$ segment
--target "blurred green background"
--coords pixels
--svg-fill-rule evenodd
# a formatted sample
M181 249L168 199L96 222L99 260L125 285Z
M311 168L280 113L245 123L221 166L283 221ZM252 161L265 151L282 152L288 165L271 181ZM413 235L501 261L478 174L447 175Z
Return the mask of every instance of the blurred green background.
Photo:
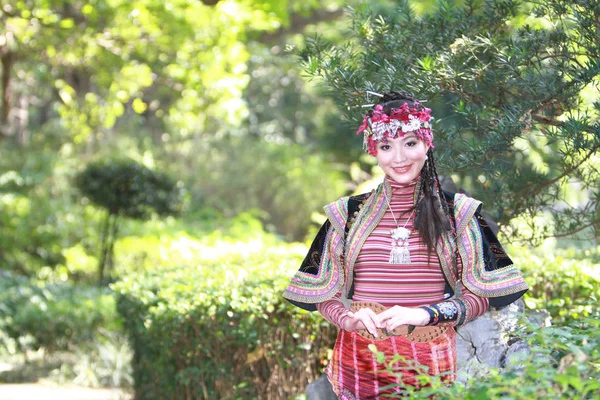
M499 47L518 29L551 33L556 9L566 17L566 33L572 32L573 14L598 11L598 1L567 2L548 1L548 15L537 15L533 3L517 1L453 1L223 0L4 0L0 7L0 334L1 382L48 382L96 387L120 387L137 399L198 398L290 398L302 395L305 385L322 373L335 332L322 318L292 309L279 296L324 219L321 207L341 196L366 191L382 179L372 159L361 152L362 139L354 135L363 110L355 105L374 101L358 90L385 90L397 85L430 98L440 120L440 171L476 197L485 199L515 262L521 266L532 289L524 300L529 309L548 309L560 334L540 339L553 361L548 363L549 397L575 391L583 396L597 392L598 354L597 313L600 278L599 212L598 53L593 32L600 32L598 21L571 35L548 35L557 48L569 48L574 74L554 79L552 65L543 57L549 72L529 77L525 64L514 67L508 52L491 71L508 76L521 67L527 87L546 87L565 95L547 98L546 114L518 114L528 96L498 94L503 106L489 106L456 87L479 76L443 75L444 85L432 71L443 71L444 49L451 53L468 40L470 32L440 29L439 21L456 19L456 9L478 8L482 19L502 15L500 29L473 33L479 52L486 40ZM380 74L387 67L367 52L356 52L355 44L377 49L386 40L397 44L394 55L402 55L402 32L384 21L404 21L408 5L415 11L411 26L422 29L416 21L427 14L439 18L426 21L439 38L412 64L421 68L392 78ZM489 136L484 150L477 147L478 129L503 137L515 133L487 165L480 155L501 143ZM491 124L468 130L455 127L488 118ZM565 130L564 135L530 124L532 120ZM515 120L497 129L498 112ZM352 68L366 70L365 64L376 68L358 79ZM537 192L522 196L532 181L540 183ZM566 355L574 355L575 370L563 364ZM569 80L582 83L573 90L560 85ZM507 176L524 185L500 185ZM524 385L535 387L536 377L527 376ZM501 200L496 193L503 190L511 195ZM462 54L460 66L473 62ZM465 157L456 156L451 149L461 149ZM519 171L501 172L513 164Z

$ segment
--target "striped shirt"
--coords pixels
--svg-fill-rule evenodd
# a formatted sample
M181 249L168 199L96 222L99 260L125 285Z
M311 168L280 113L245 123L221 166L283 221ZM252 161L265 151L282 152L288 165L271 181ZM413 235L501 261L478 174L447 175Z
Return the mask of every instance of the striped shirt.
M435 304L444 300L445 279L435 249L429 253L425 244L414 229L414 193L418 179L408 184L400 184L387 177L392 189L391 203L382 219L367 239L361 249L354 266L355 275L353 300L375 302L390 307L397 305L408 307ZM411 265L401 265L391 264L389 260L392 249L392 239L389 231L398 227L405 227L411 231L408 241ZM340 327L347 312L340 300L341 290L330 300L318 304L317 308L327 320ZM488 300L475 295L463 287L463 300L467 308L467 316L468 320L483 314L488 306ZM458 256L459 271L463 268Z

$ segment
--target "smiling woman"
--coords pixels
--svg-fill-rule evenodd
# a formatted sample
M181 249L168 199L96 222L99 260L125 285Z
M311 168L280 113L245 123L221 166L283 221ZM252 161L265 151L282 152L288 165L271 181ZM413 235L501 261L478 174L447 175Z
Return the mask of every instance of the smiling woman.
M298 307L318 312L340 329L326 373L334 391L342 399L376 399L394 394L404 395L402 387L419 387L415 363L425 367L430 375L439 375L449 383L455 379L456 365L455 328L483 314L489 306L502 307L520 298L527 289L527 285L479 214L481 203L464 195L443 192L439 183L433 153L433 135L430 123L431 111L407 93L389 92L366 114L358 133L364 133L364 149L376 158L386 177L373 193L339 199L324 208L328 218L313 243L307 256L283 296ZM394 374L383 372L386 368L369 349L372 344L389 358L399 354L402 360L394 364Z
M387 176L399 183L404 184L412 181L419 176L427 158L427 152L430 147L424 142L418 139L414 132L402 137L390 138L380 142L377 146L377 152L376 157L379 165Z

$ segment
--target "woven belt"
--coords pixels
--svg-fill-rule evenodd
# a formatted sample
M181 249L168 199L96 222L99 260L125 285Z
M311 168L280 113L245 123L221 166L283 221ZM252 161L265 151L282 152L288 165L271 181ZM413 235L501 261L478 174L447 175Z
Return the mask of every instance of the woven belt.
M428 342L436 339L443 335L448 329L448 325L423 326L402 325L391 331L380 328L377 329L377 336L372 335L368 330L364 329L356 331L362 337L372 340L382 340L392 336L403 336L412 342ZM351 312L356 312L363 308L368 308L372 310L377 314L381 313L388 308L376 302L352 302L351 307Z

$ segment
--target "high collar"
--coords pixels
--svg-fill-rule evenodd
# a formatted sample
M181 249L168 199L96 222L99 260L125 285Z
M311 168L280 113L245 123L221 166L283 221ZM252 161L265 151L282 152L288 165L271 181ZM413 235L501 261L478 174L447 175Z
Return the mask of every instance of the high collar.
M406 183L399 183L394 180L388 175L386 175L385 180L389 185L391 189L392 200L399 198L414 197L417 187L420 181L420 175L410 182Z

